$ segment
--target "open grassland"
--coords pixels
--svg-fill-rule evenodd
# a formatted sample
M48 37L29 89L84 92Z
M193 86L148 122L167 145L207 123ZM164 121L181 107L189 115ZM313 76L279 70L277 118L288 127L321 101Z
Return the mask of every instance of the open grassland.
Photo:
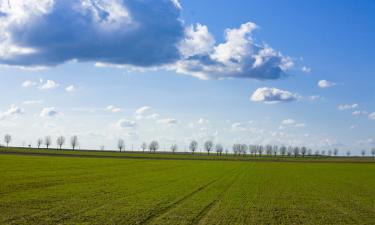
M299 162L186 160L161 160L114 158L73 157L36 156L0 154L0 224L99 224L224 224L375 224L375 163Z

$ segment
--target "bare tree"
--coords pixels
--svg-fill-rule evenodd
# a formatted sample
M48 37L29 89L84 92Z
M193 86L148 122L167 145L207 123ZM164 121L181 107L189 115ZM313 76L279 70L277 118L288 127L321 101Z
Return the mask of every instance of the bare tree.
M287 150L287 153L288 157L292 157L291 156L293 153L293 147L291 146L289 146Z
M328 150L328 156L332 156L332 150Z
M318 149L317 151L316 149L315 154L316 157L319 156L320 153Z
M351 155L351 151L347 151L346 154L348 157Z
M273 148L273 150L272 150L275 157L276 157L279 149L280 148L276 145L274 145Z
M37 140L37 144L38 150L40 147L43 143L43 139L42 138L38 138Z
M44 143L47 149L48 149L52 142L52 140L50 136L45 136L44 141Z
M334 156L337 156L339 151L336 147L333 152Z
M177 151L178 147L176 144L172 144L170 148L173 154Z
M286 145L285 147L284 145L280 147L280 154L284 157L287 151Z
M301 153L303 157L305 156L307 152L307 149L304 145L301 149Z
M297 157L298 156L300 152L300 148L298 147L294 147L293 151L294 157Z
M221 144L216 144L215 148L217 155L220 155L221 157L224 148L223 147Z
M10 134L6 134L4 137L4 141L6 144L8 148L9 146L9 144L12 140L12 136Z
M73 150L75 150L75 149L78 145L79 144L78 139L79 138L75 135L71 137L70 142L71 145Z
M375 156L375 148L372 148L371 153L374 158Z
M245 144L241 144L240 147L240 155L242 153L244 156L246 154L248 150L248 146Z
M362 150L361 153L361 154L363 158L366 154L366 150Z
M262 156L263 152L263 146L259 145L257 150L260 157Z
M204 144L204 148L207 152L209 156L211 149L212 151L213 146L213 142L211 141L206 141Z
M124 147L125 144L123 139L120 138L118 141L117 146L120 152L121 152Z
M59 136L56 141L57 145L58 145L60 150L61 150L63 145L64 145L65 141L65 137L61 136Z
M257 149L256 145L250 145L249 148L251 154L256 155L257 151Z
M192 153L193 155L194 153L198 147L198 142L194 140L192 141L191 142L189 146L189 149Z
M241 148L240 144L233 144L232 148L234 155L240 154L240 148Z
M151 151L156 152L159 148L159 143L156 141L152 141L149 146L150 153Z
M270 156L271 154L272 156L272 145L266 145L266 154Z
M147 143L145 142L143 142L141 146L143 153L147 148Z

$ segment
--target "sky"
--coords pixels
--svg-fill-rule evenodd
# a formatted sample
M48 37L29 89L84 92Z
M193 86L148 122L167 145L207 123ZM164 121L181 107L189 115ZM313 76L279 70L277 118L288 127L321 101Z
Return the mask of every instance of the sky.
M161 0L132 1L128 0L0 0L0 135L12 134L12 146L35 145L38 138L50 135L54 140L61 135L68 137L78 135L81 149L114 149L119 138L125 139L126 149L138 150L142 142L159 141L162 150L167 150L175 142L183 152L192 140L197 140L201 151L205 140L212 140L230 150L233 143L306 146L315 150L327 150L338 148L342 154L349 150L354 154L375 147L375 13L375 2L370 0L356 1L303 1L239 0L235 1Z

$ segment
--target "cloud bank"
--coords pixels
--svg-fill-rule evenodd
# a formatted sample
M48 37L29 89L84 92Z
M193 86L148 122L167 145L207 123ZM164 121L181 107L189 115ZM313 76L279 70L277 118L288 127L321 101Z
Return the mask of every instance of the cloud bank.
M179 58L178 42L183 38L184 28L180 19L180 10L176 5L177 1L161 0L157 1L151 0L137 1L125 0L28 0L26 1L1 1L0 6L0 62L9 65L34 66L54 66L71 60L86 61L97 61L118 64L127 64L139 66L148 66L159 65L173 62Z
M225 41L218 44L206 25L197 24L190 26L185 25L180 15L182 7L178 0L145 0L141 1L123 0L28 0L26 1L1 1L0 6L0 64L24 67L41 67L58 65L69 61L88 62L95 62L104 65L168 68L180 73L194 76L203 79L240 78L250 78L262 80L278 79L287 75L286 71L294 65L293 60L289 57L283 55L266 44L256 44L252 37L253 33L258 27L255 23L249 22L243 24L236 28L226 29L224 33Z

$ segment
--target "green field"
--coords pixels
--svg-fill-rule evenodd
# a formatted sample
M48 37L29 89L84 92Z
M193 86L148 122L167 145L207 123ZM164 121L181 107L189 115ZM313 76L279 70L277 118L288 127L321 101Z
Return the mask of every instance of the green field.
M346 159L336 159L328 162L311 159L305 161L296 159L293 163L292 159L278 162L271 160L230 160L193 160L195 156L176 156L157 154L136 154L137 158L121 158L121 153L99 153L113 158L88 157L91 153L61 151L62 155L48 156L0 154L0 224L70 224L216 224L375 224L375 164L372 159L347 162ZM186 160L177 160L172 157L178 157ZM77 157L66 157L74 153ZM126 152L123 156L132 155Z

